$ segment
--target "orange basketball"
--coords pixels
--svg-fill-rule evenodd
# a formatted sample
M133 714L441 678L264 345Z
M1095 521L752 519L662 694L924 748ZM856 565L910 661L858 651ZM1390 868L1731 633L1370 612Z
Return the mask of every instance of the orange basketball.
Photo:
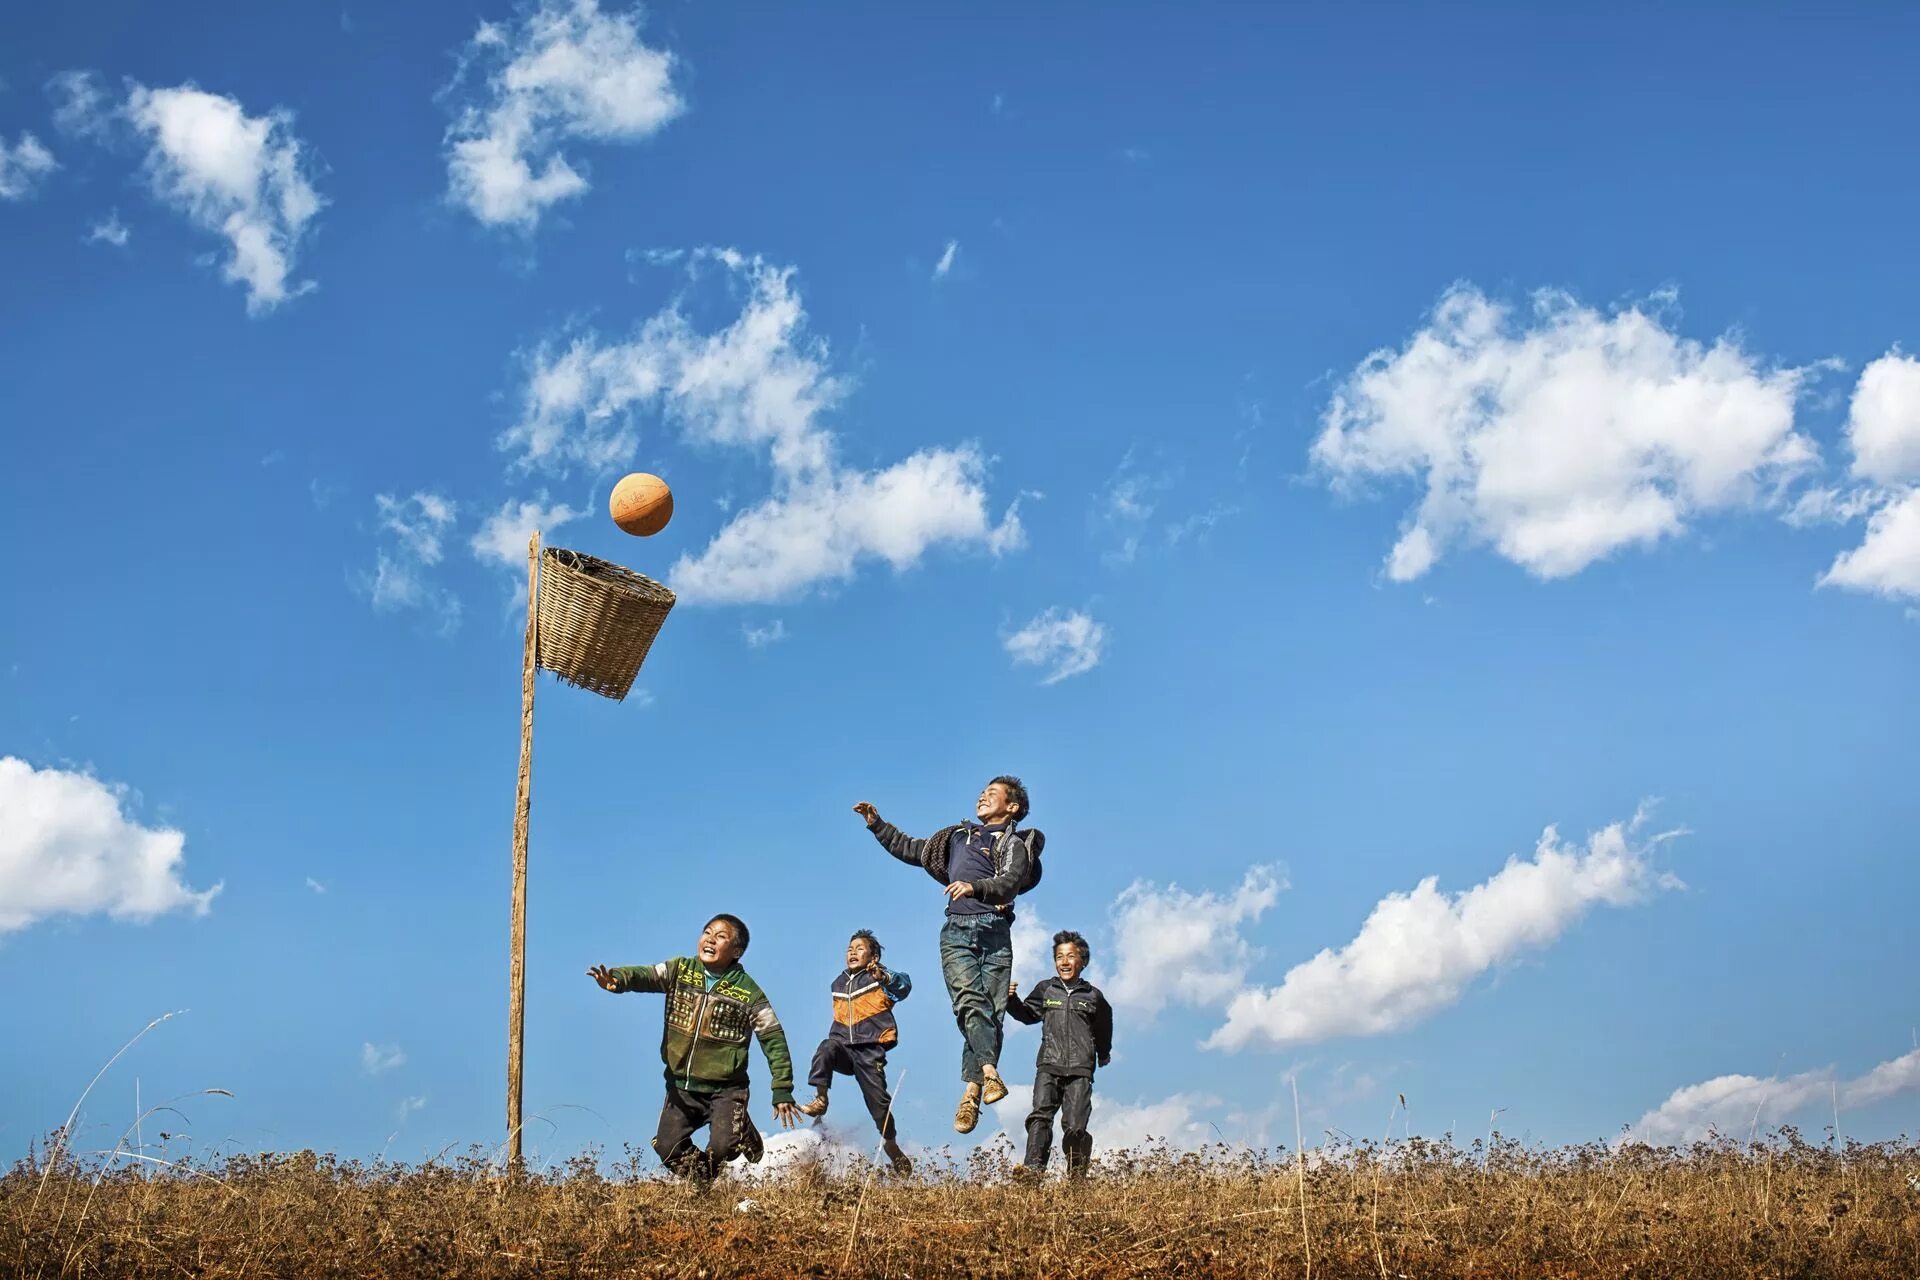
M621 479L614 487L609 498L609 512L615 523L626 533L637 536L651 536L665 528L673 515L673 497L670 489L660 477L647 473L632 473Z

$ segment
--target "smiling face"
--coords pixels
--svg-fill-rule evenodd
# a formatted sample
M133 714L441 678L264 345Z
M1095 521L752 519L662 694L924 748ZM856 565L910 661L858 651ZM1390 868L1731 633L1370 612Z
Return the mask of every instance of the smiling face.
M846 953L846 966L851 971L858 971L864 969L876 959L872 946L866 938L856 937L849 941Z
M1019 807L1010 797L1009 789L1003 783L993 782L983 789L976 803L976 815L980 822L991 825L1004 822L1018 815Z
M731 967L745 950L732 926L725 920L715 919L707 924L700 937L696 954L710 970L723 971Z
M1062 980L1070 983L1076 980L1085 967L1087 962L1078 945L1073 943L1061 943L1054 948L1054 961L1056 973Z

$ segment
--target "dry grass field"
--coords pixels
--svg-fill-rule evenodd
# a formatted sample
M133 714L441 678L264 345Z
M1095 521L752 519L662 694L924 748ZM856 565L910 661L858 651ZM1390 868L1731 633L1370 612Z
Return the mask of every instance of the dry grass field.
M806 1164L754 1184L727 1180L704 1192L660 1181L632 1150L610 1177L592 1156L555 1169L503 1177L480 1155L422 1166L349 1162L309 1153L163 1165L31 1157L0 1178L0 1274L29 1277L504 1277L508 1276L1221 1277L1851 1277L1920 1277L1920 1143L1813 1145L1786 1129L1763 1142L1702 1144L1686 1150L1596 1145L1542 1151L1501 1139L1465 1148L1420 1140L1315 1151L1305 1163L1281 1154L1149 1151L1110 1159L1085 1182L1012 1183L1003 1148L918 1173L910 1182Z

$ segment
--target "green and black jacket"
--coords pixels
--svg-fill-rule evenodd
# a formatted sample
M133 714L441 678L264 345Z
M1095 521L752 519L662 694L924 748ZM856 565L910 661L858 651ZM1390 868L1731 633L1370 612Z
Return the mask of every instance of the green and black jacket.
M782 1027L767 997L755 981L737 964L707 988L705 965L696 957L680 957L655 965L618 967L610 970L620 992L660 992L667 996L661 1050L668 1082L693 1092L710 1093L748 1085L748 1034L757 1037L770 1067L773 1104L794 1101L792 1059Z

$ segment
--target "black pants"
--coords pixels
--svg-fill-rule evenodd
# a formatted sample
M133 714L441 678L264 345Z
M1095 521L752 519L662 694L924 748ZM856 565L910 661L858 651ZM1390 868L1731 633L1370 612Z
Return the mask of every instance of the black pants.
M743 1086L707 1093L690 1091L669 1082L653 1146L665 1165L676 1174L701 1182L712 1181L721 1167L741 1153L750 1133L758 1137L748 1110L749 1087ZM708 1150L702 1151L693 1143L693 1135L702 1127L711 1125Z
M1091 1140L1087 1127L1090 1118L1092 1078L1083 1076L1067 1077L1036 1069L1032 1094L1033 1106L1026 1123L1028 1139L1025 1160L1026 1167L1037 1171L1045 1169L1049 1163L1055 1113L1060 1113L1063 1149L1070 1174L1084 1173L1090 1160Z
M890 1112L891 1100L885 1076L887 1046L872 1044L852 1044L838 1036L829 1036L820 1043L813 1057L807 1084L823 1094L829 1091L834 1073L852 1075L860 1086L864 1100L876 1126L884 1138L890 1141L896 1137L896 1129Z

